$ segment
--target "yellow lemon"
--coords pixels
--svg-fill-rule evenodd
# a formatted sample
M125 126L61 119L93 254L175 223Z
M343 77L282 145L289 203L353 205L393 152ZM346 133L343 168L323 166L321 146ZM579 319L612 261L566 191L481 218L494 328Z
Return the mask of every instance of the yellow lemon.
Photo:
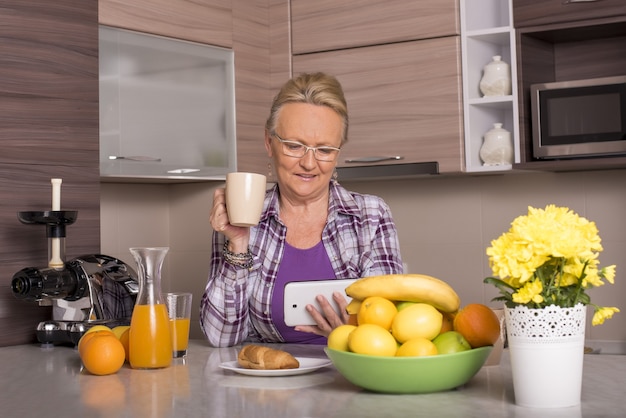
M358 326L349 334L348 341L348 348L354 353L378 356L394 356L397 349L397 344L394 338L389 331L378 325L372 324L363 324Z
M422 337L432 341L441 331L443 319L443 315L436 308L429 304L423 303L416 303L399 311L392 322L391 329L392 334L398 342L403 343L413 338Z
M119 339L124 332L130 328L130 326L117 326L113 328L112 331L116 336Z
M426 338L420 337L412 338L405 342L397 349L396 356L429 356L438 354L438 350L434 343L430 340Z
M376 324L388 330L391 328L391 324L398 311L395 304L386 298L375 296L364 299L360 306L357 316L357 324Z
M329 334L327 342L327 346L332 349L343 351L349 351L348 342L348 338L351 332L357 328L357 327L353 325L346 324L340 326L336 328Z

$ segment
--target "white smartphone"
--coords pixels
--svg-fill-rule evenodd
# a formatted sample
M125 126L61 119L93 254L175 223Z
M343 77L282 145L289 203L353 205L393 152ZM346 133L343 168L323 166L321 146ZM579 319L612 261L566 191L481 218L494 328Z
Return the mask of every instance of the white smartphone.
M284 321L287 326L306 325L317 325L312 317L306 310L306 305L311 304L321 312L321 309L316 300L316 295L324 295L339 315L339 308L332 298L333 292L338 292L345 296L348 303L352 300L345 293L345 288L357 279L333 279L327 280L292 282L287 283L284 289Z

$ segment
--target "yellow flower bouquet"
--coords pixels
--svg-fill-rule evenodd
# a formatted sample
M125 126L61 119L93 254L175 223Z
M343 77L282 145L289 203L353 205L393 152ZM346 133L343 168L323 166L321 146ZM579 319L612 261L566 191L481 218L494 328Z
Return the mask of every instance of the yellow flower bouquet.
M592 321L592 325L600 325L620 310L615 307L601 307L591 303L587 289L605 284L603 279L613 284L615 275L615 264L600 269L598 255L603 250L596 225L567 208L549 205L544 209L528 208L528 214L517 218L512 222L510 230L491 242L491 247L487 248L490 266L495 277L487 277L484 282L498 287L501 296L494 298L493 301L503 301L508 308L523 305L529 308L542 308L552 305L563 307L572 307L577 304L592 305L595 311Z

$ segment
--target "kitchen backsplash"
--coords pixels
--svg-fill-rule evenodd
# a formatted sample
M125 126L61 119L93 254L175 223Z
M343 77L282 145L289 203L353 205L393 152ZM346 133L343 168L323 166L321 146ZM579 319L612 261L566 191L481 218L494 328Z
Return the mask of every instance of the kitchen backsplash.
M497 294L493 288L482 284L482 279L491 273L485 251L491 241L507 230L513 218L526 213L528 206L542 207L551 203L568 207L597 224L604 248L600 258L602 265L617 264L616 283L593 290L592 297L602 306L618 306L623 311L601 326L592 327L588 324L587 336L602 352L626 352L626 269L626 219L621 208L626 207L626 170L566 173L524 173L503 175L432 177L397 181L347 182L343 185L358 192L380 195L390 205L399 230L403 258L410 272L433 275L449 282L458 292L463 303L480 302L496 307L490 300ZM169 245L171 249L166 260L163 286L165 290L190 291L195 294L192 316L192 337L201 338L202 334L197 324L199 300L205 285L209 266L211 229L208 220L213 191L221 182L171 185L103 184L101 192L102 252L132 262L128 247L136 245Z

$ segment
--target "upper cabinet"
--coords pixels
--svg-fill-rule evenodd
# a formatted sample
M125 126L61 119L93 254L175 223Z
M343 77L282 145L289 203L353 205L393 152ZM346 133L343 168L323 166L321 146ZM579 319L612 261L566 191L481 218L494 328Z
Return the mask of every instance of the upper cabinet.
M103 180L123 179L176 180L223 179L226 173L236 169L236 145L235 136L233 51L222 48L103 26L100 29L100 167Z
M342 84L348 104L350 119L349 139L342 149L338 166L343 167L397 163L438 162L440 172L457 172L461 170L462 150L461 132L462 128L459 45L458 37L441 38L293 56L293 73L321 71L335 75Z
M424 0L420 1L390 0L382 2L378 0L345 0L341 1L331 0L291 0L293 53L298 54L348 48L454 35L459 34L457 0Z
M231 48L233 41L231 0L197 0L193 1L181 0L99 0L99 23L105 25L202 43Z
M626 12L626 1L622 0L513 0L515 25L516 28L531 26L588 20L592 19L619 16L623 16Z
M465 135L466 172L479 172L512 170L512 162L519 162L519 133L516 70L515 36L512 24L512 13L510 0L461 0L460 4L463 74L463 92ZM486 133L492 130L496 124L509 133L503 135L502 144L485 149L481 158L481 151ZM496 68L484 74L486 65Z
M436 0L415 2L399 1L320 1L292 0L293 73L322 71L336 76L344 88L350 115L349 141L342 149L339 168L370 166L408 166L412 163L433 163L440 173L463 172L463 131L460 45L457 0Z
M619 168L626 166L626 156L587 158L576 158L556 160L541 160L534 158L532 148L532 127L530 97L530 86L534 84L626 75L626 0L577 1L547 0L513 0L513 11L516 30L516 47L518 76L520 141L520 163L513 168L552 171L562 171Z

